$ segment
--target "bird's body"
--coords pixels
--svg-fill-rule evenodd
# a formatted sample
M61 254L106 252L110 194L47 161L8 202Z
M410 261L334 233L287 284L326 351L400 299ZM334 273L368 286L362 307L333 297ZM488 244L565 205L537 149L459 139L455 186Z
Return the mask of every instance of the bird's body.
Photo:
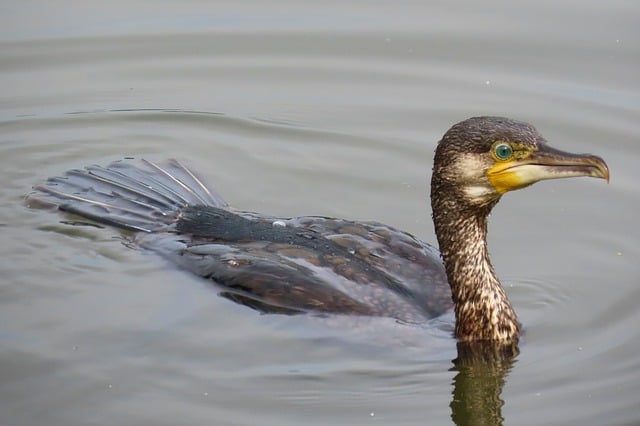
M67 172L64 177L50 179L28 198L34 202L56 205L60 209L104 224L135 232L133 240L139 246L157 252L183 268L219 284L224 296L264 312L285 313L334 313L390 317L405 322L421 322L442 314L454 306L456 314L456 336L462 341L483 340L517 341L519 330L517 318L490 263L486 246L487 216L504 192L522 187L542 179L573 176L609 177L606 165L598 157L563 153L547 147L542 138L530 125L498 117L480 117L461 122L450 129L439 143L434 161L431 196L434 222L441 252L408 234L379 223L317 217L279 218L231 209L220 196L205 186L193 173L176 161L159 164L144 161L140 167L128 162L116 162L105 168L97 166ZM513 167L505 165L510 161L518 161Z
M215 282L223 288L222 295L265 312L296 313L313 312L385 316L408 322L420 322L446 312L452 305L446 274L437 250L405 233L379 223L317 217L278 218L256 213L233 210L180 163L174 160L159 165L143 160L139 163L123 161L113 163L106 168L95 166L68 172L66 177L51 179L37 196L40 201L51 202L68 212L137 233L133 238L135 245L157 252L183 268ZM66 194L75 194L72 200Z

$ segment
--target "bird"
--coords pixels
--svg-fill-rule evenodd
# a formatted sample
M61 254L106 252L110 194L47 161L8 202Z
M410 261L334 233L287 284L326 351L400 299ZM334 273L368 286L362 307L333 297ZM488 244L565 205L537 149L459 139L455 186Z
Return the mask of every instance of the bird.
M69 171L35 186L27 198L29 207L49 207L97 224L121 229L130 245L155 252L181 268L214 282L222 296L263 313L328 315L339 314L392 318L402 323L420 324L453 310L455 314L454 337L460 342L518 342L521 325L490 260L487 248L488 216L504 193L525 187L542 180L586 176L609 180L609 168L603 159L595 155L569 153L551 147L535 127L527 123L503 117L484 116L470 118L453 125L437 143L433 163L430 194L433 219L439 250L408 233L381 223L313 216L283 218L237 209L226 203L223 197L178 160L152 161L127 158L104 166L95 165Z

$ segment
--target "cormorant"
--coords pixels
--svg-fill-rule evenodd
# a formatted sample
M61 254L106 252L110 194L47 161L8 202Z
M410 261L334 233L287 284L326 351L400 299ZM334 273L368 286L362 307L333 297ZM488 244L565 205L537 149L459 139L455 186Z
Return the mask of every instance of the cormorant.
M436 148L431 185L431 199L434 224L440 251L406 233L380 223L317 217L278 218L234 209L182 164L174 160L158 164L143 160L140 166L128 161L115 162L106 167L94 166L69 171L38 186L28 199L99 223L134 232L132 239L134 245L157 252L183 268L219 284L223 296L264 312L283 313L333 313L389 317L406 322L420 322L441 315L453 306L455 310L455 336L461 341L491 340L517 343L521 326L489 259L486 240L488 215L505 192L522 188L541 180L581 176L609 179L609 171L605 162L597 156L564 152L551 148L532 125L502 117L475 117L456 124L445 133Z

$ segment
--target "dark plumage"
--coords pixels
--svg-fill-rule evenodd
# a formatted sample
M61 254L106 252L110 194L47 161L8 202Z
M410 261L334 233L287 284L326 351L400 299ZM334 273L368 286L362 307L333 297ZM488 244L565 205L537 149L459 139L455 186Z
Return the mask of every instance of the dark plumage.
M457 337L461 340L490 340L517 341L519 330L518 321L489 261L486 245L487 216L504 192L522 187L542 179L575 176L608 177L608 169L602 160L594 156L570 154L551 149L532 126L504 118L479 116L454 125L438 144L434 161L431 194L433 217L444 265L435 249L408 234L379 223L315 217L283 219L231 209L219 195L209 189L191 172L175 160L160 164L143 161L141 167L128 162L115 162L105 168L97 166L67 172L63 177L51 178L27 198L32 203L55 205L61 210L105 224L137 233L132 241L139 246L159 253L178 265L221 286L224 296L264 312L293 313L309 312L385 316L408 322L421 322L442 314L455 305Z

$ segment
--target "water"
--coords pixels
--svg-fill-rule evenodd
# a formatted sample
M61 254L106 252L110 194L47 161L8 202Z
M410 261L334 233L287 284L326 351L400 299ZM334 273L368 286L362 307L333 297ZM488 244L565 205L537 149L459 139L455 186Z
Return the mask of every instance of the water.
M638 142L640 35L637 23L640 6L633 2L431 3L267 3L31 2L1 6L0 45L1 234L0 321L0 425L136 424L446 424L480 421L497 409L507 424L631 424L640 422L639 242ZM611 167L611 184L589 179L545 182L506 196L492 215L489 242L494 263L526 329L519 356L512 363L454 367L457 346L447 333L451 315L422 330L384 320L263 316L216 296L214 288L151 255L125 248L114 231L64 226L62 216L26 209L22 199L33 184L70 168L131 156L155 159L181 157L237 207L285 216L311 214L377 220L402 228L428 241L435 241L426 197L434 145L451 123L479 114L506 115L534 123L556 148L602 155ZM455 404L478 393L497 396L469 414Z

